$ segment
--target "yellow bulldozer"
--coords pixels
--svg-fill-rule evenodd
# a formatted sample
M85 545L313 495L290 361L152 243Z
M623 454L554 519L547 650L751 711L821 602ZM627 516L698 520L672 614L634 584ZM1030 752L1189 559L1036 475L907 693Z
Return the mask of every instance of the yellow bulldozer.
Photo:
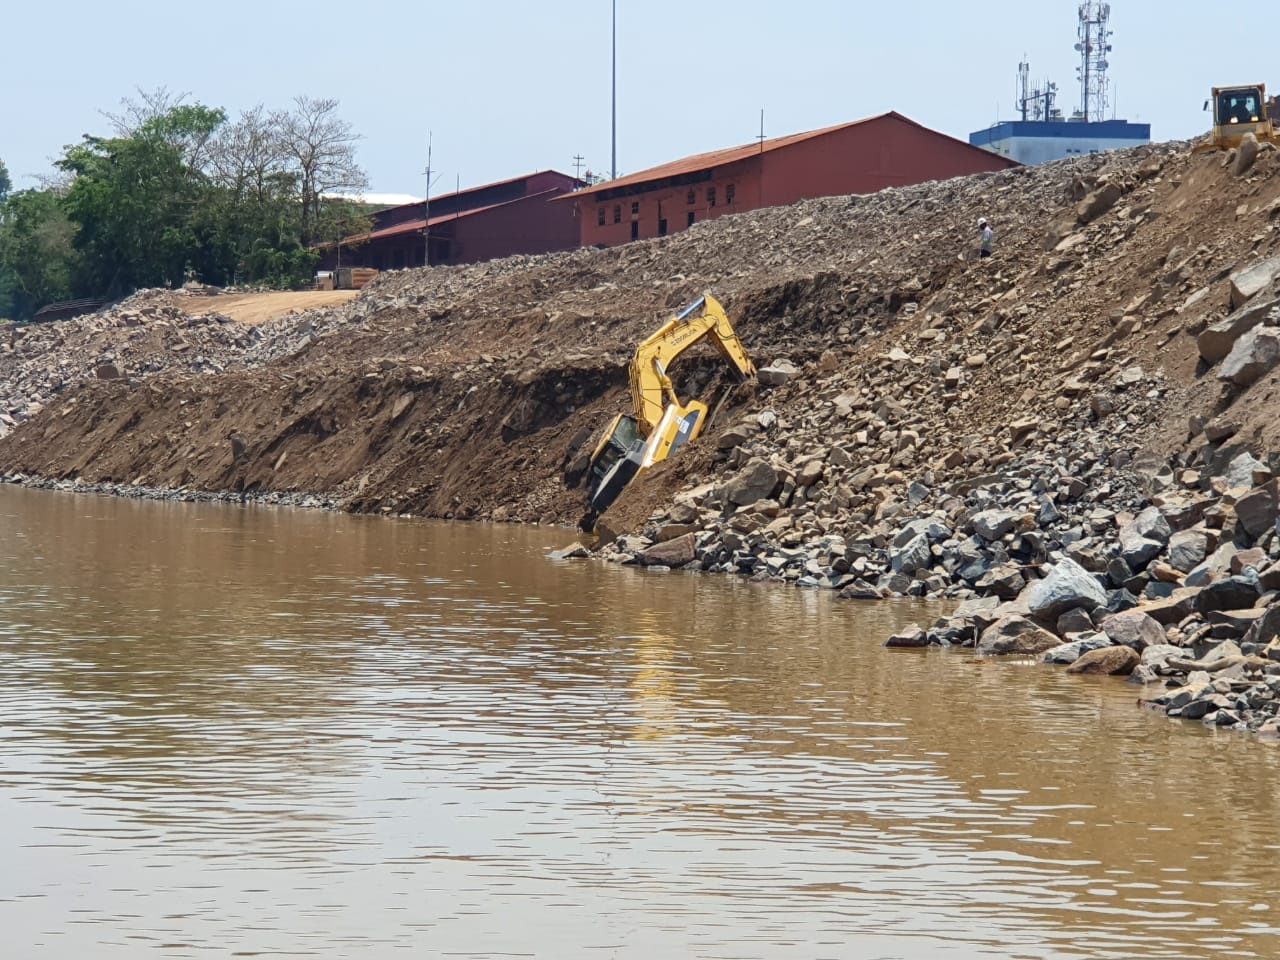
M666 370L677 357L699 342L707 339L744 380L755 376L756 370L720 303L708 293L661 326L638 346L629 369L633 413L616 415L595 448L588 469L588 512L582 522L583 529L592 530L596 519L641 471L667 458L700 434L710 413L707 404L697 399L682 404Z
M1205 152L1238 147L1246 134L1253 133L1259 142L1280 143L1280 98L1267 98L1265 84L1213 88L1211 98L1205 104L1205 110L1213 112L1213 124L1209 139L1195 147L1195 152Z

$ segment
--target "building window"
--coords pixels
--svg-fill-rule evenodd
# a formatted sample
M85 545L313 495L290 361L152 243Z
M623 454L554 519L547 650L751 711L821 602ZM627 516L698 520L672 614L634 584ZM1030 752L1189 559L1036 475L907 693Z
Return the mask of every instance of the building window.
M640 203L637 201L633 201L631 204L631 212L632 216L638 216L640 212Z
M714 208L716 205L716 188L713 186L707 188L707 201L708 207Z
M725 191L725 199L726 205L733 205L735 201L736 189L735 184L727 184Z
M666 236L668 232L668 222L666 218L660 218L658 222L658 236Z
M637 240L639 237L639 227L640 225L638 220L633 220L631 223L631 240Z
M603 205L598 208L598 226L604 226L606 222L606 210Z
M690 189L687 194L687 204L691 206L696 204L696 192L694 189Z
M687 215L687 226L693 226L696 221L696 213L693 211L689 211Z
M620 204L616 204L613 209L613 221L616 225L621 222L622 215L621 211L622 209Z

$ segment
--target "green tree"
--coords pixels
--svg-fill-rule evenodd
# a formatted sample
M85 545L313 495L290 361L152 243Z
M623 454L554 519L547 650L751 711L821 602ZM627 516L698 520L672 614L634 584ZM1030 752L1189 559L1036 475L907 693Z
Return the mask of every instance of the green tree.
M12 187L12 183L7 169L2 159L0 159L0 204L4 203L7 198Z
M62 208L60 197L55 192L46 190L26 190L11 195L0 207L0 315L20 320L29 319L42 305L73 296L75 279L79 271L79 258L73 244L75 228Z
M339 263L344 250L350 250L363 245L373 228L373 219L367 206L353 201L336 199L327 199L322 202L315 232L316 241L326 246L336 245Z
M222 111L197 105L174 107L161 116L145 119L132 136L111 138L85 137L80 144L69 147L57 167L75 176L63 202L68 215L78 228L74 243L83 256L86 283L101 295L116 296L141 286L176 286L194 269L197 273L208 267L209 255L194 227L197 212L209 199L209 178L186 162L185 144L207 142L226 118Z

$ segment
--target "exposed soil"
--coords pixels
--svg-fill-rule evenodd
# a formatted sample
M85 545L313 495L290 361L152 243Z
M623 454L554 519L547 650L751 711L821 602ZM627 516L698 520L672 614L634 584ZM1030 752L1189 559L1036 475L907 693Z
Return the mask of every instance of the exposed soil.
M257 324L281 318L290 314L342 304L358 296L358 291L341 290L337 291L282 291L243 293L220 292L208 297L208 310L225 315L240 323Z
M853 197L830 198L720 219L671 237L611 249L385 274L360 293L193 297L159 294L48 330L0 330L0 395L15 426L0 442L0 472L210 490L323 492L357 511L573 524L583 513L585 453L612 415L627 408L626 365L635 342L705 290L719 296L758 365L788 358L801 372L787 387L738 386L710 348L692 350L672 372L682 396L728 396L701 442L630 489L608 517L615 530L637 525L682 489L724 468L714 443L717 432L746 414L772 409L784 429L811 414L816 398L800 386L815 383L900 409L921 440L906 458L871 441L860 448L867 464L893 461L900 477L874 494L883 498L925 470L957 480L991 467L986 456L942 465L948 451L1009 449L1011 422L1035 416L1044 433L1069 430L1092 385L1128 365L1159 373L1159 402L1145 423L1116 422L1137 447L1170 454L1187 441L1189 416L1219 414L1224 393L1199 362L1196 333L1228 312L1230 271L1280 251L1280 159L1265 149L1247 175L1232 174L1223 155L1191 156L1185 144L1171 144ZM1276 439L1275 374L1265 377L1231 408L1241 440L1268 449ZM996 228L996 257L973 259L979 214ZM1094 219L1080 212L1082 200L1111 184L1117 195ZM255 325L253 337L229 334L206 313ZM23 385L35 366L59 372L41 392ZM195 366L173 350L204 330ZM951 368L964 371L958 388L941 387ZM123 369L103 374L104 356Z

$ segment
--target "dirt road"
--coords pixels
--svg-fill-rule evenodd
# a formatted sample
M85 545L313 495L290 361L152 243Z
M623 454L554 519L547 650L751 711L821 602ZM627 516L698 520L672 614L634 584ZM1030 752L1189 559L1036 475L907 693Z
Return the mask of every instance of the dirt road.
M334 291L319 291L236 293L217 294L207 298L207 309L228 316L241 323L256 324L282 317L290 313L341 304L356 297L360 291L348 290Z

